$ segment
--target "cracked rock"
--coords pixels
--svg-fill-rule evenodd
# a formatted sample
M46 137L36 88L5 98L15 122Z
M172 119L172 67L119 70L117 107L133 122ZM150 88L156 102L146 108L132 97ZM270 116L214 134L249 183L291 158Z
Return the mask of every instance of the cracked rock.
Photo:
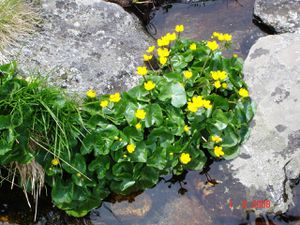
M257 213L276 212L286 212L289 207L293 204L293 197L292 188L298 180L300 175L300 103L298 100L300 96L300 33L287 33L287 34L275 35L260 38L251 49L244 65L244 69L245 79L249 87L250 94L253 100L257 105L257 111L254 118L255 122L249 139L241 148L241 155L235 159L231 161L229 167L235 177L246 189L248 200L261 200L266 199L271 201L271 208L256 209ZM250 157L241 157L246 154Z

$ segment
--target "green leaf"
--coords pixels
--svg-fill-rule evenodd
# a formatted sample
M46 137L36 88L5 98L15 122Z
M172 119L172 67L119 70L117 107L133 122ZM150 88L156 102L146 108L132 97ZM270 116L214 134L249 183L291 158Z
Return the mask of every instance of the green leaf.
M166 149L157 148L154 153L152 153L150 157L149 157L147 161L147 165L150 166L157 168L160 170L163 170L165 167L167 163Z
M139 142L141 143L137 143L136 147L134 152L130 154L129 152L129 156L132 162L147 162L147 151L146 146L144 142Z
M175 56L171 57L171 61L170 59L172 67L176 70L181 70L187 66L188 64L185 60L185 58L181 55L173 55Z
M234 131L231 127L227 127L224 131L224 135L222 137L223 141L222 142L222 147L228 148L233 147L239 144L240 140L240 138Z
M219 130L223 130L227 127L228 123L228 118L224 112L222 110L218 109L214 111L212 115L212 118L208 120L209 124L213 125L214 126Z
M133 98L133 99L142 100L147 100L147 98L145 98L149 93L150 92L146 90L143 86L144 85L138 85L127 92L129 96Z
M62 165L65 170L69 173L76 173L80 172L84 174L86 171L86 164L85 159L81 154L77 153L73 156L72 160L69 161L68 164L63 162Z
M147 128L150 127L155 124L158 126L162 124L163 120L162 110L160 106L156 103L155 104L151 104L146 107L146 112L145 125Z
M135 116L135 113L138 108L139 107L135 104L131 102L129 102L125 110L124 115L129 125L135 125L137 122L137 120Z
M184 87L178 83L174 83L176 84L172 84L171 88L172 96L171 104L175 107L179 108L183 106L187 103L186 93Z
M9 115L0 115L0 130L7 129L11 127L11 116Z
M127 137L129 139L133 140L137 142L142 141L144 138L144 136L142 132L137 130L135 127L129 127L129 126L124 128L123 132Z

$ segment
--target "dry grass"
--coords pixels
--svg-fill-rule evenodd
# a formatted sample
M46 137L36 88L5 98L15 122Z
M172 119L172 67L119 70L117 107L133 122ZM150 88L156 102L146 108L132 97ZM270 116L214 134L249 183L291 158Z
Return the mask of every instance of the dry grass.
M35 201L35 211L34 220L36 220L37 215L38 199L41 193L41 191L44 186L45 179L45 174L44 170L40 164L39 164L34 160L27 164L24 164L14 163L12 167L12 171L14 166L15 170L17 170L19 174L21 179L20 182L22 187L29 206L31 207L31 206L27 193L28 189L31 190L31 193Z
M25 0L0 0L0 51L3 51L6 46L16 45L16 42L23 39L27 35L35 30L35 26L40 22L39 16L33 6L33 3L26 2Z

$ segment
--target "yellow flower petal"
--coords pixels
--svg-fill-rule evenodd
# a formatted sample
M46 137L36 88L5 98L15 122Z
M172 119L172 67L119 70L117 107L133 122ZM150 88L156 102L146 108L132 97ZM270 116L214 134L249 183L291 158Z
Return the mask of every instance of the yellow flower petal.
M103 100L100 102L100 106L103 108L107 107L109 103L107 100Z
M210 50L215 51L217 49L218 49L219 46L216 41L207 41L207 46Z
M128 152L129 153L133 153L135 150L136 146L133 144L128 144L126 148Z
M144 83L144 88L148 91L149 91L155 88L156 84L151 81L148 81Z
M184 25L180 24L182 25L176 25L175 30L176 32L180 33L184 31Z
M118 93L112 94L110 95L109 100L112 102L119 102L121 99L120 93L116 92Z
M55 166L57 166L60 162L58 158L54 158L53 160L52 158L51 164Z
M191 71L183 71L183 74L186 79L190 79L192 76L193 75Z
M179 158L181 163L184 164L188 164L191 160L190 154L188 153L183 153L179 156L181 157Z
M87 97L91 98L95 98L96 96L96 91L91 89L92 90L87 91L86 93Z
M225 155L224 154L224 153L221 146L215 146L214 149L214 154L218 157Z
M196 44L194 43L192 43L189 47L190 50L196 50L197 48Z
M142 109L138 109L135 113L136 118L140 119L144 119L146 116L146 112Z
M137 67L137 71L136 72L138 75L145 76L148 72L147 68L144 66L140 67Z
M239 95L242 97L248 97L249 96L249 92L244 88L241 88L239 91Z

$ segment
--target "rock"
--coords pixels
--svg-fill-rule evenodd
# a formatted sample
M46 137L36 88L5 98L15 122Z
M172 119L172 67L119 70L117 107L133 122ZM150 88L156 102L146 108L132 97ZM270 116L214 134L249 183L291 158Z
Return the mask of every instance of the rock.
M291 188L300 175L299 163L300 159L300 116L299 118L300 107L300 34L294 33L288 33L286 34L269 36L260 38L252 48L245 62L244 67L245 80L249 87L250 93L253 100L257 105L257 111L254 118L252 131L249 140L241 147L241 154L248 157L238 157L230 162L229 167L233 174L234 178L238 179L245 187L248 193L247 198L251 200L264 200L266 199L271 201L271 208L257 209L256 213L275 212L286 212L289 206L293 201L293 196Z
M201 225L208 225L213 223L210 216L206 211L204 207L194 198L186 197L188 196L184 195L173 199L169 201L158 214L157 212L158 218L154 218L153 225L188 225L186 224L193 225L199 225L201 220Z
M130 202L126 201L118 202L113 204L109 204L112 211L116 216L121 217L126 217L130 216L135 217L143 217L150 211L152 204L152 200L146 193L136 196L133 201Z
M280 33L289 32L293 32L300 27L300 0L256 0L254 8L254 15L260 19L263 23L271 27L276 32Z
M136 17L128 13L118 5L100 0L41 0L41 13L44 18L44 23L41 30L24 41L22 48L9 49L10 55L10 59L17 57L21 70L26 72L35 71L40 71L42 75L48 74L50 81L55 84L80 94L84 94L89 89L94 89L101 93L110 93L127 90L137 83L138 77L134 74L136 67L142 63L142 55L144 52L153 41L143 30L143 28Z

